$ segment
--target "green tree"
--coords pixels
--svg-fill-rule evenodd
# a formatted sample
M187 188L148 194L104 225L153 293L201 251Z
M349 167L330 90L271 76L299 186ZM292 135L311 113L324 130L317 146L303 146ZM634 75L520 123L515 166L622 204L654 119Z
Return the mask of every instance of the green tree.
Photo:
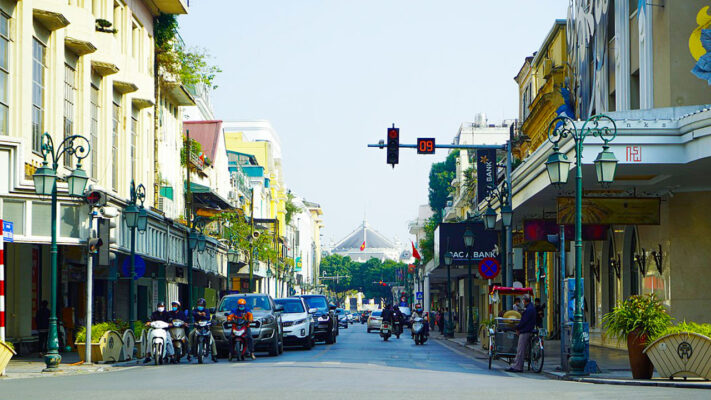
M451 183L455 177L456 173L456 160L459 154L458 149L449 154L446 161L432 164L429 176L429 205L440 223L441 222L443 210L446 206L451 189Z

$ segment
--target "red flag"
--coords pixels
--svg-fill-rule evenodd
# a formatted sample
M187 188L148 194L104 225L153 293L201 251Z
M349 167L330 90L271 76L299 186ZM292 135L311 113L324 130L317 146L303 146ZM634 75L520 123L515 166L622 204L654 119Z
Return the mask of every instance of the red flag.
M413 257L419 260L421 260L421 257L415 246L413 242L411 240L412 248L412 253Z
M360 247L360 251L364 251L366 247L366 243L364 240L362 244Z

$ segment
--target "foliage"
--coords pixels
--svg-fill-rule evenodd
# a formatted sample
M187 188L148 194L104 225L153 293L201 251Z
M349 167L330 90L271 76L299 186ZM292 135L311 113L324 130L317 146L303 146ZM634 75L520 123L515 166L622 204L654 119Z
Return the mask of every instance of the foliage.
M274 246L272 235L266 229L261 229L255 225L254 232L259 232L258 239L253 239L251 233L252 228L245 217L236 212L223 212L211 218L222 226L222 237L232 242L234 248L243 250L247 257L247 263L249 263L253 254L248 250L251 248L257 252L257 259L270 262L276 264L278 260L278 253Z
M187 164L187 146L188 142L186 137L184 137L183 144L180 151L180 162L182 167L185 167ZM190 149L191 153L196 154L200 154L202 151L202 146L197 140L190 138Z
M198 48L193 48L188 51L182 47L178 51L178 57L180 65L179 75L182 83L188 86L196 86L202 83L210 89L216 89L217 87L214 83L215 78L218 73L223 72L220 68L214 65L210 65L207 61L210 57L206 49Z
M459 154L458 149L449 154L446 161L432 164L429 176L429 204L436 217L438 222L441 222L442 215L442 211L446 206L448 197L450 196L451 183L456 174L456 160Z
M425 237L420 240L419 246L423 264L427 264L434 256L434 233L438 225L438 218L434 215L428 219L424 225Z
M286 224L289 224L294 214L301 213L302 209L294 204L294 200L295 196L289 191L287 194L287 199L285 203L285 209L286 211L285 216L285 220Z
M14 345L12 342L6 341L4 342L2 342L6 345L11 349L14 351L15 350Z
M638 295L632 296L623 302L619 302L611 312L603 315L603 323L606 330L606 334L620 341L626 340L629 334L635 332L639 335L646 335L648 341L652 337L657 337L669 327L671 322L671 318L658 298L654 294L648 295Z
M688 332L700 334L705 336L711 338L711 324L701 324L690 322L683 321L679 324L667 327L665 330L656 335L651 337L650 340L651 341L655 340L662 336L678 333L684 333Z
M339 281L331 280L326 280L322 281L330 291L334 292L341 302L345 299L345 295L352 291L358 291L363 292L366 298L382 298L389 299L391 295L391 290L390 286L383 286L372 283L375 282L393 282L397 281L397 269L407 269L405 264L389 260L382 262L379 259L373 258L363 263L356 262L350 259L350 257L333 254L322 258L320 266L320 271L328 276L341 275L346 275L347 278L339 279Z
M115 331L122 335L129 327L129 321L117 320L115 321L109 321L93 324L92 325L92 343L97 343L100 338L108 331ZM135 321L133 330L134 336L138 339L145 327L143 321ZM81 326L77 332L75 342L85 343L86 337L86 326Z
M462 186L463 194L463 198L466 204L472 204L476 201L477 185L477 178L476 173L473 167L469 167L464 173L464 181Z

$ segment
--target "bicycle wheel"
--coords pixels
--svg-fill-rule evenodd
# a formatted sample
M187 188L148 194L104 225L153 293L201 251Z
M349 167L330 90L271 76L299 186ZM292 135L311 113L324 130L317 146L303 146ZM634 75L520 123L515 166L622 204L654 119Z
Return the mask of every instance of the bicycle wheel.
M535 372L539 374L542 370L544 361L544 353L543 340L538 336L532 337L529 359L529 368Z

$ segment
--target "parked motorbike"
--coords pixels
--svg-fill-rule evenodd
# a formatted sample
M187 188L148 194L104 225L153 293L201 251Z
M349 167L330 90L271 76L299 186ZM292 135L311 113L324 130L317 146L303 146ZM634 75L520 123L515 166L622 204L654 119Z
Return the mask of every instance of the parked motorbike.
M211 345L210 341L211 337L210 332L210 327L211 323L208 321L200 321L195 324L196 334L196 354L199 365L203 363L204 358L209 358L211 354Z
M392 330L391 323L387 321L383 321L381 325L380 334L384 341L387 341L391 335L392 334Z
M151 322L150 327L152 328L151 337L152 335L151 352L155 365L163 364L166 357L166 348L167 330L171 325L167 323L159 320Z
M225 330L225 336L229 337L230 348L229 346L228 360L231 361L235 358L239 361L243 361L247 352L247 329L248 325L246 320L243 318L235 318L224 323L223 327Z
M187 337L185 333L185 329L186 325L184 321L178 319L174 319L169 329L171 336L175 354L174 357L174 361L179 364L181 358L188 352L184 350L187 349Z
M416 345L421 345L425 343L428 337L425 333L425 329L424 324L426 323L422 317L415 317L412 323L412 331L414 340Z

